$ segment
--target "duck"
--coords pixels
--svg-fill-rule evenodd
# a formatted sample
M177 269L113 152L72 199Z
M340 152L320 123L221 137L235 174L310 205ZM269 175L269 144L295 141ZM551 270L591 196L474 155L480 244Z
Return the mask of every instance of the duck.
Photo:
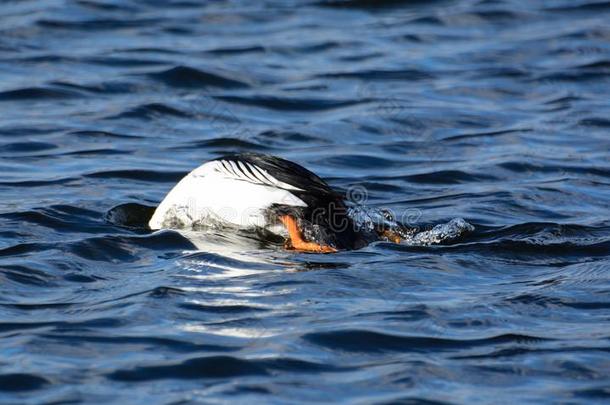
M276 156L256 153L237 153L223 156L204 163L189 173L174 186L155 209L148 223L151 230L194 228L215 225L226 226L242 229L261 229L283 238L286 249L310 253L330 253L361 248L371 242L372 236L358 227L350 216L347 202L344 196L330 187L324 180L299 164ZM377 229L375 237L383 236L387 240L399 242L401 236L386 229Z

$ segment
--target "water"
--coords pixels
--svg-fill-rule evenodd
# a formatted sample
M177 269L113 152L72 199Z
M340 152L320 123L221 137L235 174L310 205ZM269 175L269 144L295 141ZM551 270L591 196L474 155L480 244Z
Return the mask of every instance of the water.
M422 2L394 1L220 1L203 4L188 1L35 0L2 2L0 17L0 403L177 403L343 401L348 402L513 403L517 402L606 403L610 394L610 254L609 185L610 3L597 0L520 2L475 0ZM461 217L476 230L449 243L373 244L361 250L327 255L296 254L244 234L149 232L110 225L103 217L111 207L127 202L154 206L185 173L207 160L235 150L276 154L306 166L365 206L387 210L427 231Z

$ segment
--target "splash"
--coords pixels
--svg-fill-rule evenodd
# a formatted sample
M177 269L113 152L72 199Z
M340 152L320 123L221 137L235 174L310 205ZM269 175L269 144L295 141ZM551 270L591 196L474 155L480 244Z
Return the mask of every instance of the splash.
M379 228L388 229L397 229L401 226L394 218L394 217L390 211L383 209L368 207L362 205L359 205L348 208L348 214L355 223L358 228L363 231L372 232Z
M400 236L402 244L417 246L425 246L444 243L452 241L462 236L467 233L474 231L474 226L461 218L455 218L448 222L443 224L439 224L428 230L422 230L418 227L411 227L396 220L390 211L383 209L373 208L360 205L349 208L348 214L354 221L361 231L372 233L380 229L388 230Z
M455 218L447 223L435 225L431 230L423 231L415 233L409 238L404 239L402 243L409 245L420 246L426 246L444 243L452 241L467 233L474 231L475 227L463 219L461 218Z

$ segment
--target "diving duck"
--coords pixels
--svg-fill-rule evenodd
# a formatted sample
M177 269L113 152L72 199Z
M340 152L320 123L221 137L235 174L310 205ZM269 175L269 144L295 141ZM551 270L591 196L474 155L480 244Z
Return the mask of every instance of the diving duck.
M151 229L164 229L189 228L214 224L227 225L243 229L264 229L285 238L285 248L305 252L328 253L346 249L356 249L371 243L370 236L358 228L348 214L348 209L344 197L333 189L323 180L312 172L297 164L275 156L251 153L242 153L225 156L205 163L189 173L168 193L154 212L148 224ZM388 234L387 230L379 229L376 233L396 242L399 236L395 234Z

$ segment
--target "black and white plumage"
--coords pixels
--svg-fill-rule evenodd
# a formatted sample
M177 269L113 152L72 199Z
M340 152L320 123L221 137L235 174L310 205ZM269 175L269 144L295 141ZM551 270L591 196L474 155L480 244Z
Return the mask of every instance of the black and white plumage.
M315 174L295 163L273 156L249 153L227 156L205 163L188 174L170 191L155 211L149 222L150 229L175 228L185 228L212 223L222 223L242 228L263 228L283 236L287 235L286 229L278 219L282 216L288 215L296 219L303 233L316 234L327 245L337 249L357 248L365 244L348 216L344 199Z

